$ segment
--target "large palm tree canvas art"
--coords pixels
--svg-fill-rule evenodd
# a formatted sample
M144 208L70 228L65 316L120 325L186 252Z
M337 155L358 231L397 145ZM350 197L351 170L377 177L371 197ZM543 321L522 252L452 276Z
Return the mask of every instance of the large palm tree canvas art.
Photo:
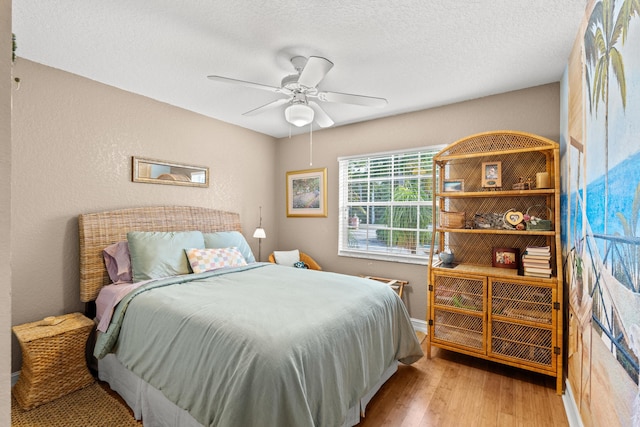
M570 62L563 111L567 127L564 139L565 150L563 172L563 235L566 246L569 311L568 382L584 425L640 425L639 369L640 341L640 0L599 0L589 2L583 25Z

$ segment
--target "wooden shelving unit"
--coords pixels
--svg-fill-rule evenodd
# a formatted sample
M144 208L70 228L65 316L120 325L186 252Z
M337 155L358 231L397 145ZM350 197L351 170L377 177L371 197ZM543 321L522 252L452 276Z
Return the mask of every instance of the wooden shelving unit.
M434 157L434 219L428 290L428 357L432 345L556 377L557 394L563 393L562 359L563 349L562 319L563 308L562 269L560 245L559 148L558 143L536 135L513 131L497 131L468 136L446 147ZM516 248L522 255L528 246L550 246L552 277L544 278L524 276L521 269L492 267L493 248ZM474 220L477 214L498 216L509 211L525 213L529 209L533 215L551 220L551 230L518 230L508 225L503 228L479 228ZM496 161L501 164L501 188L483 188L483 167ZM551 188L512 189L514 184L530 179L534 183L538 172L547 172ZM464 213L464 224L461 228L441 227L440 211ZM454 253L455 261L451 266L440 263L437 252L448 248ZM462 188L445 191L444 183L452 180L463 182Z

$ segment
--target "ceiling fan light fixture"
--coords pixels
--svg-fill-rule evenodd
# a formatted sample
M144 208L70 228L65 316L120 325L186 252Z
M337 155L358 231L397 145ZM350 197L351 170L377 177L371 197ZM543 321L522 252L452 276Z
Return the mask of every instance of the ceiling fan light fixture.
M386 99L362 95L335 92L321 91L317 87L332 68L334 64L326 58L315 56L306 57L300 56L294 56L291 61L296 73L285 76L281 81L281 86L277 87L215 75L207 76L210 80L263 90L277 94L280 98L243 113L244 116L253 116L277 108L285 106L285 118L288 123L297 127L302 127L314 123L321 128L332 127L335 123L320 104L316 101L357 105L368 107L382 107L388 104Z
M314 110L308 105L300 103L296 103L289 106L285 109L285 117L287 121L295 126L300 127L310 124L314 118Z

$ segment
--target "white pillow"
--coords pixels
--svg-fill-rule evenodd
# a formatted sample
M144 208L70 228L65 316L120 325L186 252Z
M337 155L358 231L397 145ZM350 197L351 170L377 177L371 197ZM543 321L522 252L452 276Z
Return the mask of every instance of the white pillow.
M287 251L274 251L274 255L276 263L282 265L293 267L295 263L300 261L299 250L295 250Z

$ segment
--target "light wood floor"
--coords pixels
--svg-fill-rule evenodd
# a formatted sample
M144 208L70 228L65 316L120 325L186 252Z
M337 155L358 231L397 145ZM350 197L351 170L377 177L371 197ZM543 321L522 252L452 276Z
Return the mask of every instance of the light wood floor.
M423 358L411 366L400 365L397 373L388 380L369 404L365 417L358 427L412 427L435 426L439 427L496 426L502 427L523 426L569 426L561 397L556 394L554 378L432 347L432 359ZM124 405L124 401L104 383L99 383ZM426 339L421 345L426 355Z
M398 371L381 389L368 406L365 418L358 426L366 427L391 426L395 427L440 426L569 426L561 396L556 394L554 378L506 366L432 347L432 359L423 358L411 366L400 365ZM421 345L426 355L426 339Z

